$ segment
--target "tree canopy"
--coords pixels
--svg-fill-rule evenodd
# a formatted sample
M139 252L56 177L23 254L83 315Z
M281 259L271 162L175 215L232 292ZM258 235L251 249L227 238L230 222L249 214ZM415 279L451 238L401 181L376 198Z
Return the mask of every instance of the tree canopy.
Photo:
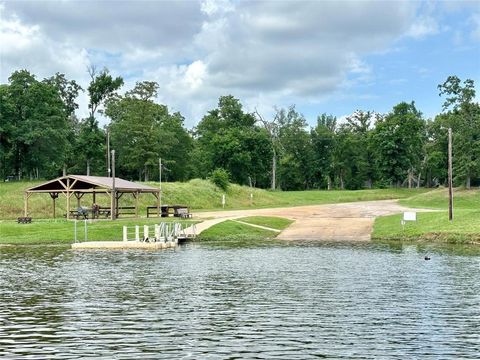
M216 107L209 110L193 129L186 129L183 115L158 102L159 83L151 81L137 82L133 88L122 94L123 78L111 76L107 68L99 72L93 67L89 68L90 82L86 90L89 100L86 118L77 118L78 96L83 90L77 82L59 73L40 81L27 70L14 71L6 84L0 84L0 173L3 178L51 178L66 172L97 175L107 174L107 134L110 134L110 147L116 150L118 176L146 181L159 179L159 158L163 163L162 176L164 181L184 181L194 177L227 179L236 183L266 188L290 190L319 189L355 189L391 186L435 186L445 184L447 175L447 128L453 131L453 160L455 184L469 188L472 184L480 184L480 106L475 100L475 85L473 80L450 76L438 86L439 95L444 99L442 112L431 119L426 119L413 101L401 101L385 114L360 109L341 120L324 112L319 114L315 125L311 127L302 113L293 105L287 108L276 108L270 119L256 111L247 112L239 99L231 95L221 96Z

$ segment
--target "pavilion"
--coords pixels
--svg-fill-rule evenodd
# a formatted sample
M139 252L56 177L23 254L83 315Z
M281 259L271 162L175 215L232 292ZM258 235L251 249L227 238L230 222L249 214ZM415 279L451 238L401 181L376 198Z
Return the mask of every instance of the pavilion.
M28 217L28 201L31 195L37 193L48 193L51 197L53 201L53 217L55 218L56 199L62 194L66 197L66 218L70 218L71 197L75 196L77 200L77 205L80 206L80 200L86 194L92 194L94 205L96 202L96 195L101 194L109 196L110 200L110 215L113 220L119 211L118 200L125 194L132 194L135 200L135 214L138 218L138 201L140 193L150 193L156 197L157 213L160 214L160 189L118 178L93 176L75 175L67 175L52 180L25 190L24 202L24 216Z

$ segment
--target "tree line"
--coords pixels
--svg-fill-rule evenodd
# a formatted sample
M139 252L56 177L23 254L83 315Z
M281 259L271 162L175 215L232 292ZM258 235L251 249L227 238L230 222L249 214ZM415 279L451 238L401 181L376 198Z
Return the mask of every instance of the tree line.
M469 79L462 82L457 76L449 76L438 88L439 95L444 98L443 111L432 119L426 119L413 102L400 102L387 114L358 110L342 121L326 113L318 115L315 127L310 127L305 118L294 106L276 109L273 117L267 118L258 112L246 112L239 100L230 95L220 97L217 107L207 112L194 128L187 129L181 114L156 101L159 84L151 81L138 82L132 90L120 95L123 79L111 75L107 69L100 70L89 67L90 82L87 89L82 89L75 80L70 80L60 73L40 81L27 70L15 71L0 88L0 174L2 179L51 178L67 173L108 176L108 145L116 151L116 175L127 179L147 181L158 180L160 157L163 163L162 175L164 181L183 181L193 178L206 178L219 172L233 182L257 187L288 190L321 189L354 189L397 186L419 187L444 185L447 180L447 128L453 128L454 184L468 187L479 184L480 172L480 106L475 100L474 82ZM82 90L88 93L88 116L80 120L75 113L78 108L77 97ZM110 120L102 129L98 121L99 113Z

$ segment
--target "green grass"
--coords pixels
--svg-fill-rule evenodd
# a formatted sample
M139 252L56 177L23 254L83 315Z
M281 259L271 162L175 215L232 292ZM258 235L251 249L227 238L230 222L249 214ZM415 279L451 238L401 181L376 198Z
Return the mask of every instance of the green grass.
M476 243L480 244L480 211L464 210L457 210L453 222L448 221L448 213L444 211L423 213L417 213L417 222L407 222L403 230L400 222L402 218L402 214L376 218L372 239L377 240L397 240L420 241L433 241L457 243Z
M401 205L413 207L422 208L440 209L441 211L424 213L417 213L417 222L407 222L403 230L400 223L402 216L401 214L377 218L375 222L372 239L397 240L434 241L456 243L476 243L480 244L480 191L476 190L454 189L454 219L450 222L448 219L448 189L441 188L400 200Z
M348 191L328 191L322 190L284 192L280 191L270 191L232 184L226 194L226 204L225 209L263 208L332 203L403 198L424 193L424 189L383 189ZM162 183L163 194L161 203L168 204L184 204L195 210L214 210L222 208L221 200L224 192L208 181L197 179L182 183ZM23 214L24 203L23 198L25 189L42 183L40 180L30 182L14 182L0 183L0 219L15 219ZM29 215L35 219L52 217L52 200L48 194L32 194L29 200ZM142 194L139 203L141 216L146 214L146 207L156 205L156 199L150 194ZM66 211L66 199L61 194L57 200L57 217L61 217ZM120 200L120 206L134 206L134 198L126 193ZM97 203L102 206L109 206L109 198L104 195L97 195ZM85 195L82 199L81 205L90 206L93 202L91 195ZM72 209L76 208L77 203L74 199L71 205ZM156 182L148 182L149 185L158 186ZM253 193L253 200L249 197Z
M198 241L207 242L214 242L222 245L226 244L233 245L243 245L251 243L261 244L266 243L271 243L271 239L274 239L278 234L277 232L259 228L228 220L216 225L215 225L201 233L197 239ZM258 225L270 227L279 230L286 228L292 221L288 219L275 217L247 217L238 219L238 220Z
M74 221L59 220L55 221L42 220L44 221L35 221L30 224L18 224L13 221L0 221L0 244L69 244L73 242L74 238ZM126 219L113 221L105 220L99 220L91 222L87 221L88 241L115 240L122 240L122 232L123 226L145 225L158 224L158 219ZM77 221L77 234L79 241L84 241L84 221ZM178 221L178 219L171 218L170 220L163 219L160 221Z
M282 230L289 226L294 221L289 219L277 217L252 216L250 217L245 217L238 220L251 224L263 226L271 228L278 230Z

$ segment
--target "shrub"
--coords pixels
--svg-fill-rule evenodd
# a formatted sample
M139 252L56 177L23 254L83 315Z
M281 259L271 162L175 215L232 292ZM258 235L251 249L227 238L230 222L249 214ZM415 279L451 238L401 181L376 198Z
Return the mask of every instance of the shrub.
M227 191L228 188L230 183L229 182L229 172L222 168L216 168L210 175L209 180L214 184L221 189L225 191Z

